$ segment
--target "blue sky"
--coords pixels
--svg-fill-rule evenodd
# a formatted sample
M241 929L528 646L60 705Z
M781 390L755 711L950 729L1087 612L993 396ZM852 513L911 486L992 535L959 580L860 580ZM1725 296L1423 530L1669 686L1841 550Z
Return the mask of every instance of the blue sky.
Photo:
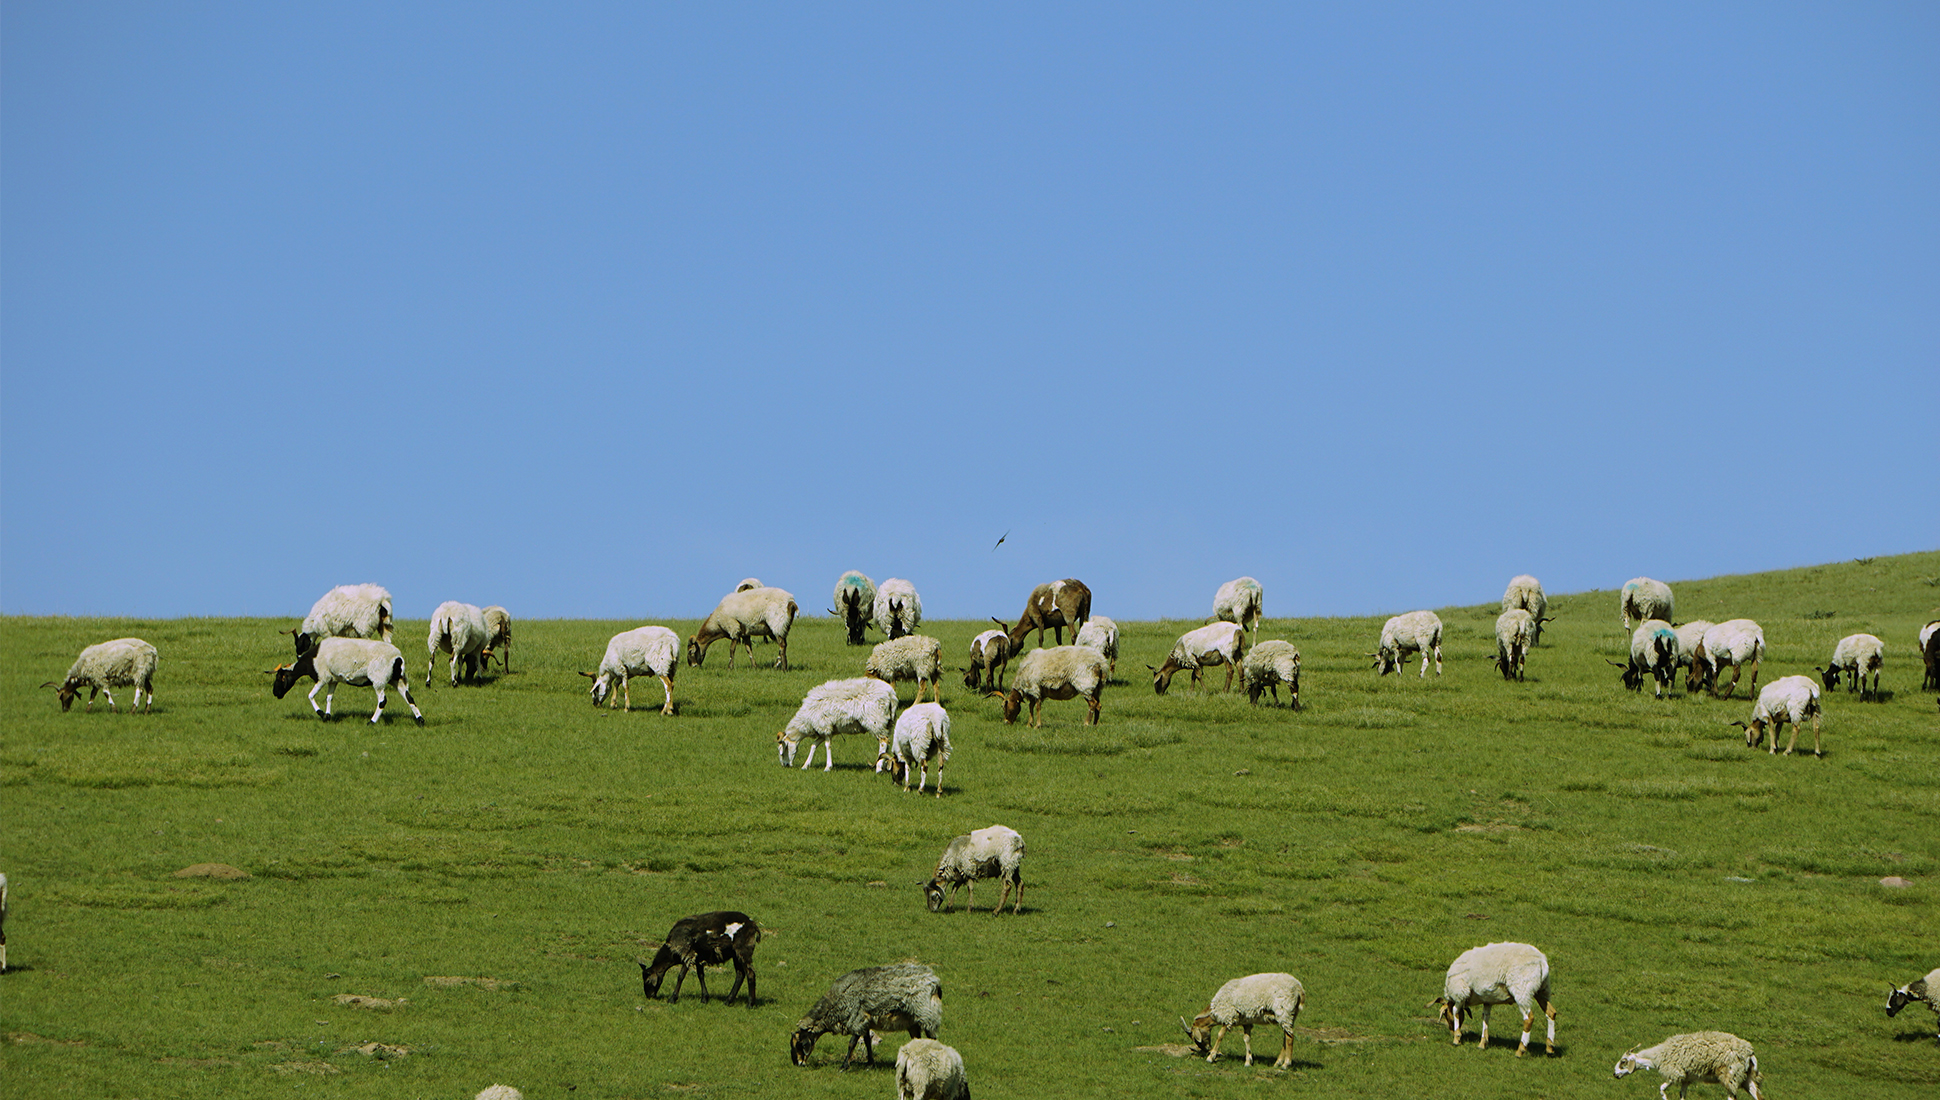
M518 617L696 617L746 574L789 589L817 613L843 569L914 580L932 617L1014 616L1034 582L1077 575L1115 618L1203 617L1219 582L1246 572L1263 581L1269 615L1370 614L1495 599L1511 574L1532 571L1554 592L1775 568L1940 546L1933 450L1940 336L1940 7L1923 3L1210 5L139 4L12 0L0 9L0 611L18 614L299 615L332 584L377 581L416 619L445 599L504 604Z

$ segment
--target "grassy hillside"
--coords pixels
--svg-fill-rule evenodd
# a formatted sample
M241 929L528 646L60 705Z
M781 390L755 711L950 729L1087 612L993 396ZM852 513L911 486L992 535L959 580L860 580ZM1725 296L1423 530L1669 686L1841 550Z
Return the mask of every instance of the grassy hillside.
M787 1063L788 1031L833 979L850 968L912 958L935 967L946 989L943 1040L962 1050L978 1097L1254 1096L1645 1097L1657 1081L1609 1080L1619 1053L1677 1031L1722 1028L1752 1040L1774 1096L1927 1097L1940 1082L1931 1013L1882 1014L1886 990L1940 965L1940 721L1912 650L1915 631L1940 613L1940 552L1675 584L1680 618L1757 618L1772 648L1759 682L1822 664L1841 635L1869 630L1890 645L1882 702L1827 693L1824 759L1749 752L1735 727L1750 702L1626 693L1605 661L1626 652L1613 590L1558 597L1525 683L1506 683L1491 669L1493 606L1444 608L1446 674L1377 678L1368 668L1379 619L1268 620L1259 636L1292 639L1303 653L1305 711L1253 706L1218 687L1154 695L1145 671L1192 622L1129 623L1101 727L1081 727L1082 703L1048 703L1042 731L1001 725L995 704L947 682L955 746L942 799L905 796L870 770L875 747L840 739L833 772L780 769L773 738L809 686L859 672L864 657L826 617L798 623L791 672L727 667L722 647L677 679L678 717L660 717L658 684L637 682L634 714L595 712L580 677L625 622L519 622L511 672L474 687L424 686L423 621L398 629L427 726L394 717L371 728L369 689L340 688L333 725L314 720L299 693L274 701L262 670L289 657L284 621L0 619L0 868L12 879L11 963L0 983L0 1092L35 1097L467 1096L498 1080L536 1097L889 1096L895 1035L878 1067L838 1073L842 1042L826 1038L807 1070ZM1515 1012L1495 1012L1491 1050L1452 1049L1428 1006L1456 953L1497 939L1535 942L1554 965L1560 1054L1514 1059ZM746 909L763 923L757 1007L643 998L635 963L680 915L718 908ZM1245 1066L1178 1058L1179 1026L1229 977L1289 969L1309 990L1294 1067ZM996 821L1028 838L1023 914L928 914L918 887L949 837ZM153 715L63 714L39 682L60 677L82 645L127 633L150 639L163 653ZM248 880L181 879L174 872L207 861L244 868ZM925 623L957 656L981 623ZM383 1009L337 1003L343 994L400 1002Z

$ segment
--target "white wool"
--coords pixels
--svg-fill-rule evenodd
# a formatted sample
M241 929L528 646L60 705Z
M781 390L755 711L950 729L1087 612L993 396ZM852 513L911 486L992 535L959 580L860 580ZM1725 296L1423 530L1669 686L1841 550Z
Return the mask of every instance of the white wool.
M340 683L372 687L376 696L377 707L370 720L374 724L380 720L385 702L385 688L396 687L409 706L417 723L423 725L423 715L410 695L400 650L390 643L369 639L330 637L319 641L309 658L317 681L307 696L314 712L327 720L332 714L335 686ZM325 692L324 707L318 708L315 697L319 689ZM279 681L294 668L284 665L278 672Z
M910 1040L898 1052L896 1061L897 1100L969 1100L970 1095L962 1059L957 1050L933 1039L920 1038Z
M1225 1031L1239 1025L1245 1038L1245 1065L1251 1065L1250 1034L1255 1024L1272 1023L1283 1031L1282 1051L1275 1063L1277 1068L1290 1065L1295 1023L1304 1004L1304 987L1293 975L1280 972L1252 974L1226 982L1213 996L1207 1009L1186 1026L1187 1034L1209 1062L1216 1060ZM1220 1028L1217 1037L1210 1036L1212 1026Z
M1800 675L1791 675L1771 681L1760 692L1747 728L1747 745L1754 748L1763 734L1769 732L1771 753L1776 753L1780 729L1786 723L1792 724L1791 739L1785 755L1791 755L1795 748L1800 725L1809 717L1814 727L1814 753L1820 756L1820 684L1812 678Z
M1419 610L1392 617L1384 623L1375 657L1377 670L1383 675L1398 670L1409 655L1418 652L1423 656L1419 678L1424 680L1431 656L1438 676L1442 674L1441 642L1444 624L1432 611Z
M879 751L877 770L882 771L886 765L891 768L893 777L899 777L904 791L909 789L908 778L912 771L922 770L917 791L922 792L927 784L930 761L935 760L938 798L942 793L941 774L943 765L951 758L950 717L940 704L932 702L914 704L896 719L891 746L885 751Z
M1621 1078L1638 1069L1655 1069L1664 1080L1659 1096L1667 1096L1668 1086L1679 1085L1681 1099L1692 1082L1708 1082L1724 1085L1728 1096L1735 1096L1739 1087L1747 1087L1753 1100L1760 1100L1758 1082L1762 1080L1751 1043L1729 1033L1708 1031L1675 1035L1652 1047L1629 1051L1615 1064L1614 1077Z
M1838 642L1831 660L1825 670L1826 686L1830 689L1837 687L1839 677L1842 672L1851 675L1851 690L1864 690L1864 680L1870 674L1873 678L1873 690L1877 692L1879 674L1883 666L1885 645L1881 639L1871 634L1861 633L1847 636Z
M777 642L779 653L774 667L788 669L787 648L788 635L799 609L791 593L777 587L764 587L727 594L689 641L687 659L690 665L700 666L712 642L725 639L729 642L729 668L733 667L736 646L745 645L752 665L754 637L767 637Z
M158 652L153 645L139 638L126 637L92 645L84 648L58 685L51 683L42 686L58 686L64 710L81 688L88 688L90 693L85 709L90 711L97 692L105 694L111 711L116 707L112 687L129 686L135 688L129 712L138 708L152 709L153 696L152 681L158 662ZM148 702L142 701L145 691Z
M675 713L671 698L673 683L678 667L680 640L674 631L663 626L650 625L617 634L610 639L590 690L594 705L622 701L630 713L630 677L650 675L660 679L665 695L661 713L668 715ZM618 696L612 695L616 681L620 691Z
M1632 633L1629 665L1625 674L1625 685L1634 689L1640 688L1643 677L1648 674L1653 678L1655 696L1661 699L1673 683L1679 650L1678 635L1668 622L1658 619L1649 619L1638 625Z
M832 769L831 737L847 734L874 734L881 746L891 738L897 701L895 689L888 683L873 677L828 681L810 690L798 710L778 736L778 757L782 766L791 766L801 740L807 738L812 743L802 766L805 770L812 763L817 745L825 751L825 771Z
M473 669L488 644L490 632L482 609L474 605L448 600L437 607L430 621L427 643L429 653L425 683L430 686L432 668L439 652L450 653L450 684L457 687L459 665L467 661Z
M1027 702L1030 708L1030 726L1041 726L1041 705L1044 700L1063 700L1082 697L1088 702L1087 724L1095 722L1101 703L1101 694L1109 675L1106 659L1096 650L1089 647L1070 645L1032 650L1022 658L1007 695L1004 710L1006 723L1013 722L1019 709Z
M1750 619L1733 619L1714 625L1706 630L1692 659L1694 677L1710 683L1712 694L1716 695L1717 681L1723 669L1728 666L1733 670L1732 680L1726 692L1727 697L1733 693L1743 669L1749 665L1752 672L1751 689L1756 687L1759 668L1766 650L1764 635L1758 624Z
M883 634L893 636L913 633L922 620L922 607L920 597L911 582L900 578L888 578L877 589L872 611L873 622Z
M1290 703L1295 710L1300 709L1299 687L1300 655L1296 647L1283 640L1275 639L1261 642L1245 655L1241 669L1242 684L1252 702L1257 703L1261 693L1270 690L1276 702L1278 698L1278 685L1285 684L1290 688Z
M342 636L368 638L381 636L383 641L390 641L393 633L391 594L376 584L358 584L334 587L315 603L300 629L313 643L325 637Z
M1539 1006L1548 1017L1547 1049L1554 1054L1555 1012L1549 996L1550 968L1546 956L1533 945L1501 941L1466 950L1451 965L1445 975L1442 1017L1450 1026L1455 1044L1459 1046L1462 1020L1473 1006L1481 1007L1481 1046L1487 1046L1490 1009L1492 1005L1514 1003L1524 1019L1518 1056L1526 1051L1534 1016Z
M1527 652L1533 643L1536 628L1534 615L1521 608L1512 608L1500 614L1494 626L1498 650L1497 658L1500 669L1506 678L1522 679Z
M873 649L864 669L867 675L891 683L903 680L913 680L917 683L916 702L921 701L927 684L940 701L941 643L936 638L920 635L906 635L878 644Z
M1247 629L1256 631L1263 612L1263 590L1258 581L1248 575L1223 583L1216 592L1212 617L1218 620L1238 623Z
M1505 612L1518 608L1528 611L1535 621L1531 645L1539 643L1547 607L1546 595L1540 582L1534 576L1524 574L1513 577L1505 589L1501 602L1501 610Z
M1017 831L1001 825L994 825L952 838L941 855L931 881L925 888L930 911L938 911L952 906L957 887L968 884L967 907L974 907L974 882L980 879L998 878L1004 888L992 913L999 909L1014 885L1016 892L1013 914L1022 906L1021 863L1026 854L1025 841ZM947 902L944 895L945 886L948 890Z
M1668 585L1647 577L1636 577L1625 583L1620 592L1620 613L1625 629L1630 629L1633 618L1639 621L1651 619L1674 620L1674 597Z
M1119 650L1119 631L1114 621L1108 617L1095 615L1090 617L1076 635L1074 644L1095 649L1106 657L1109 668L1115 671L1115 665Z

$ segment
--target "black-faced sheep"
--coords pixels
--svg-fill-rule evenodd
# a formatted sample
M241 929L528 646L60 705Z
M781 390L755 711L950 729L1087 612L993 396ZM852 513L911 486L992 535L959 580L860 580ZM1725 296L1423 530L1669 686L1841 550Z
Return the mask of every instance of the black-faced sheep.
M1460 1046L1462 1026L1474 1005L1480 1005L1482 1025L1478 1049L1487 1048L1490 1008L1496 1004L1515 1003L1522 1017L1522 1031L1516 1054L1521 1058L1527 1051L1534 1016L1539 1006L1548 1020L1546 1052L1554 1054L1556 1012L1550 996L1550 968L1545 954L1527 943L1502 942L1473 948L1459 955L1446 972L1443 997L1432 1003L1439 1006L1441 1019L1450 1027L1453 1044Z
M995 825L952 838L941 855L932 878L924 887L927 907L932 913L952 908L957 887L967 884L966 909L974 909L974 882L979 879L996 878L1002 883L1002 893L992 912L996 916L1014 886L1016 893L1013 916L1021 909L1021 863L1025 855L1025 842L1019 833L1005 826Z
M656 997L666 972L676 966L680 968L669 1002L677 1004L681 987L691 967L696 973L705 1003L709 996L705 980L705 966L731 963L735 966L736 978L724 1002L731 1005L745 978L747 985L747 1006L753 1008L756 1001L756 975L752 957L761 938L760 925L745 913L733 911L718 911L685 917L676 922L656 951L652 961L640 963L644 995L650 999Z
M1655 681L1655 697L1660 698L1673 689L1679 649L1677 634L1667 621L1652 619L1640 624L1633 630L1628 664L1620 665L1622 682L1628 690L1638 690L1647 675Z
M1068 626L1076 633L1090 617L1092 592L1084 583L1073 578L1036 585L1027 599L1026 607L1015 625L1007 627L1003 620L992 617L991 621L1007 629L1011 653L1022 653L1024 640L1034 628L1037 632L1037 645L1043 649L1043 634L1046 628L1053 630L1054 644L1063 646L1062 629Z
M1156 694L1165 694L1175 673L1182 669L1189 671L1193 687L1199 686L1203 667L1222 665L1226 666L1225 689L1230 691L1233 677L1244 655L1244 629L1236 622L1216 622L1188 632L1178 638L1162 666L1147 666L1153 673L1153 686Z
M1905 1006L1916 1001L1927 1004L1936 1014L1940 1014L1940 967L1924 976L1896 989L1890 990L1886 1010L1888 1018L1896 1016ZM0 963L4 963L4 939L0 937ZM0 876L0 894L3 894L4 876ZM1940 1041L1940 1031L1936 1032L1936 1041Z
M1105 656L1090 647L1072 645L1036 649L1025 655L1008 691L991 693L1004 700L1003 717L1006 724L1013 724L1027 701L1030 709L1029 726L1041 727L1041 707L1044 701L1084 697L1088 707L1085 725L1097 725L1100 716L1102 691L1109 677Z
M849 1035L850 1041L842 1066L849 1067L857 1040L864 1043L866 1060L873 1063L874 1031L906 1030L911 1039L934 1039L940 1029L942 1010L942 984L929 967L911 963L856 969L838 979L797 1025L790 1039L790 1059L796 1066L806 1066L819 1037L824 1034Z
M383 715L386 687L394 687L402 694L418 725L424 725L423 715L409 694L408 679L401 651L390 643L366 639L328 637L292 664L273 669L273 695L280 700L302 677L315 679L316 683L307 696L318 718L331 721L335 686L339 683L373 687L377 705L370 722L375 725ZM325 690L325 706L318 708L314 698L318 690Z
M157 648L141 639L129 637L91 645L83 649L62 680L43 683L41 688L56 687L61 710L66 713L83 686L90 692L84 711L90 711L97 694L105 694L111 711L116 707L111 688L117 686L132 686L134 690L129 713L152 710L153 692L152 683L158 660Z
M780 651L774 667L788 670L787 638L799 608L791 594L779 588L765 587L732 593L722 599L687 644L687 663L700 668L710 645L725 638L730 646L728 668L733 668L736 646L747 645L751 668L753 663L753 638L767 636L777 642Z
M1872 634L1859 633L1845 637L1837 643L1834 654L1826 667L1818 669L1827 690L1837 690L1843 673L1850 678L1848 691L1859 691L1863 700L1867 691L1865 680L1868 673L1872 675L1871 693L1877 698L1880 673L1883 666L1884 642Z
M1304 1005L1304 988L1298 980L1288 973L1271 972L1255 974L1225 982L1213 996L1208 1007L1190 1023L1180 1021L1197 1054L1212 1062L1219 1058L1219 1048L1228 1029L1234 1026L1241 1027L1245 1051L1245 1065L1251 1066L1250 1034L1254 1024L1273 1023L1283 1031L1282 1050L1274 1062L1275 1068L1285 1068L1291 1064L1296 1019ZM1214 1025L1219 1028L1216 1036L1211 1032Z
M838 580L833 591L833 606L829 611L830 615L844 621L846 628L848 645L855 646L865 644L864 629L871 621L877 589L873 581L863 573L853 570L843 574Z

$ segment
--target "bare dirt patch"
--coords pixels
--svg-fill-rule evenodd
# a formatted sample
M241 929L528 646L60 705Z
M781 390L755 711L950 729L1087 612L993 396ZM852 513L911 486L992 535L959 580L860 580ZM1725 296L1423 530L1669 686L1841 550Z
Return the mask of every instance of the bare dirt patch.
M74 1047L81 1047L87 1044L82 1040L61 1040L48 1038L29 1032L9 1032L5 1037L8 1043L16 1045L28 1045L37 1044Z
M270 1068L276 1073L287 1076L301 1073L321 1076L342 1073L339 1068L327 1062L317 1061L294 1061L274 1064Z
M332 998L333 1002L342 1006L369 1010L386 1011L401 1007L409 1003L405 998L398 998L394 1000L350 994L338 994Z
M336 1051L338 1055L356 1053L382 1060L391 1059L403 1059L413 1052L410 1048L399 1045L386 1044L373 1041Z

